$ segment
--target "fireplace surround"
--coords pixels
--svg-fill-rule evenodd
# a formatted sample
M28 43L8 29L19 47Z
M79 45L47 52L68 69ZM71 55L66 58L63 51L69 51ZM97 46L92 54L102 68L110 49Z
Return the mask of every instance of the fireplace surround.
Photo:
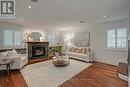
M27 47L28 45L27 49L28 47L28 56L29 60L32 60L42 58L48 57L48 56L49 42L27 42Z

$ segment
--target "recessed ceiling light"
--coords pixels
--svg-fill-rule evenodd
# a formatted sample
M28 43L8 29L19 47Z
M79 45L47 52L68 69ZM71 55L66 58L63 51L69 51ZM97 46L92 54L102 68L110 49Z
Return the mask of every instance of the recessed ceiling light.
M30 6L29 4L28 8L32 8L31 4Z
M106 18L108 16L105 15L102 17Z

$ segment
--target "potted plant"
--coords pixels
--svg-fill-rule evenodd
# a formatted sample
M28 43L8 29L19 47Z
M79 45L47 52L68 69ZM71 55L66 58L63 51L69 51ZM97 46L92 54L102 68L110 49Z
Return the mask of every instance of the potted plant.
M54 47L52 50L53 53L54 51L54 55L59 56L60 51L61 53L61 48L59 47Z

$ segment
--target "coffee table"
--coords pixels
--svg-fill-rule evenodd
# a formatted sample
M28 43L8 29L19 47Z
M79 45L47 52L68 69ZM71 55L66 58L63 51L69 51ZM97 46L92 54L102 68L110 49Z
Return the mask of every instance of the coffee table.
M6 65L7 74L9 75L10 71L10 64L14 63L14 60L7 59L5 60L0 60L0 66L5 65Z
M62 66L65 66L69 64L70 62L70 58L66 56L60 56L56 57L57 56L53 57L53 64L56 66L60 66L58 67Z

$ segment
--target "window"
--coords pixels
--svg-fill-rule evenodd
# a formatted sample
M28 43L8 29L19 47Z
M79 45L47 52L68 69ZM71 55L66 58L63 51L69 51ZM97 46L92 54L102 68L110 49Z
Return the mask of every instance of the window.
M72 46L71 40L74 36L74 34L72 33L65 33L64 36L64 45L67 46Z
M116 30L108 30L107 33L107 47L110 48L127 48L127 29L118 29Z
M50 45L55 45L55 36L53 35L48 35L48 40Z
M5 31L4 34L4 43L5 47L12 47L13 45L13 32L11 31Z
M5 30L4 33L4 47L7 48L13 48L18 47L16 48L21 47L22 47L22 32L14 31Z
M115 47L115 41L116 37L115 36L115 30L109 30L107 33L107 46L113 48Z
M18 47L22 45L22 33L20 32L14 32L14 46Z
M127 46L127 30L125 29L119 29L121 30L117 30L117 48L126 48Z

